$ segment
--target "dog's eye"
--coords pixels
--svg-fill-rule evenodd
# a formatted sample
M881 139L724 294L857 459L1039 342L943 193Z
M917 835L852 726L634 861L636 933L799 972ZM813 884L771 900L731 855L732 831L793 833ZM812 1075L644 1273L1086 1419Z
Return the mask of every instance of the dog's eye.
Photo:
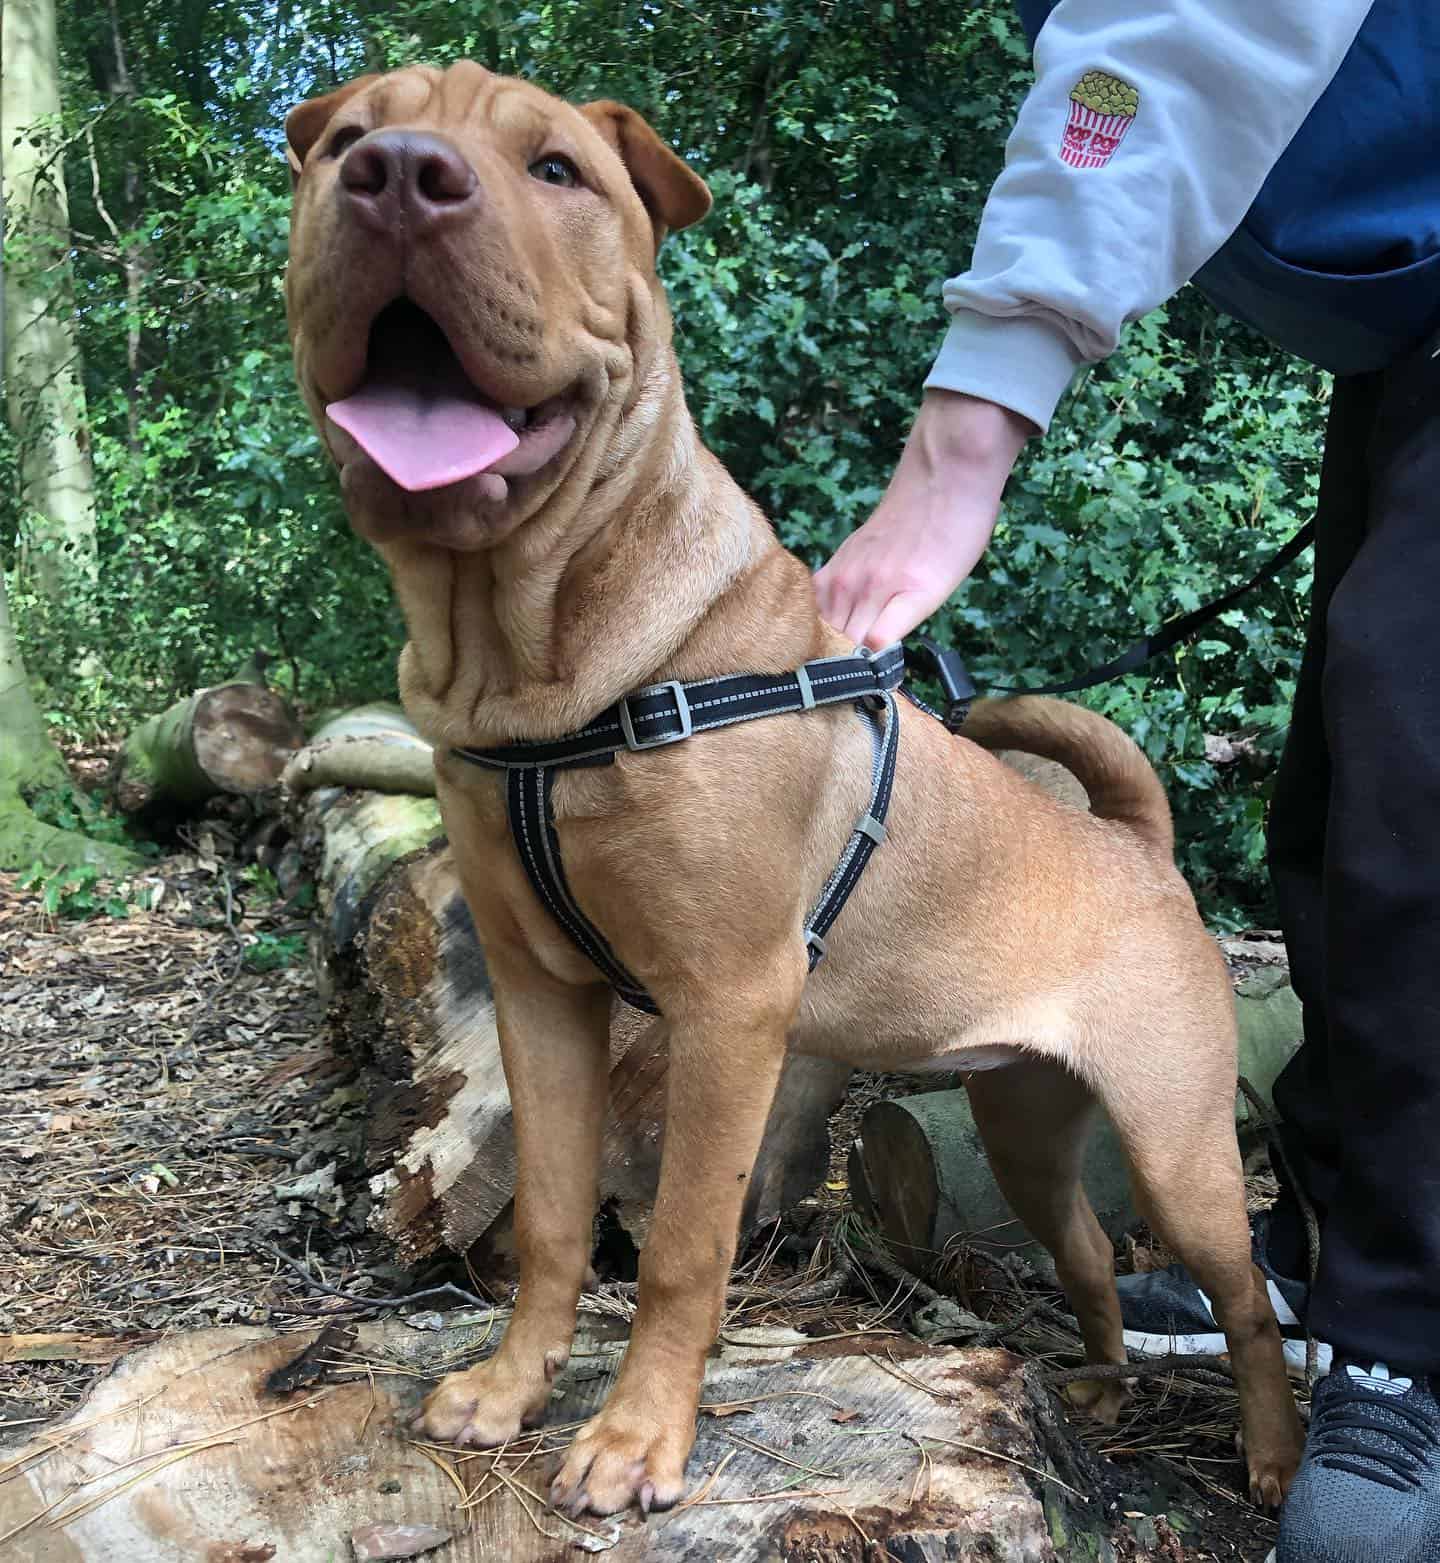
M366 133L362 126L350 125L340 129L330 138L324 155L332 159L338 158Z
M577 186L580 181L578 172L573 164L565 157L558 155L549 155L530 165L528 172L534 178L548 184L569 188Z

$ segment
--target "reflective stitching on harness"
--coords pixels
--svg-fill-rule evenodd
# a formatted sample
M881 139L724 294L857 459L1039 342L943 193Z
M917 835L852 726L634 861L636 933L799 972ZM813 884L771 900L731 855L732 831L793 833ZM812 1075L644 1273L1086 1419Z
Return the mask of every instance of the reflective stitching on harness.
M650 1013L659 1013L651 998L617 959L595 927L586 918L574 900L560 864L551 847L550 819L547 804L547 772L543 767L511 774L515 780L509 796L512 833L523 855L522 863L533 886L562 930L627 1002ZM536 855L537 836L544 862ZM527 792L527 784L533 787L533 798Z
M857 707L870 724L872 739L872 793L868 809L862 816L815 906L807 919L807 940L811 948L811 971L826 952L823 939L817 945L808 935L827 932L839 915L864 870L874 849L880 842L869 827L878 825L881 832L893 785L894 764L898 741L898 710L893 697L888 693L883 697L887 720L881 730L876 713L864 707Z
M551 894L550 882L540 873L535 856L526 816L526 802L524 794L525 777L522 773L519 789L519 829L514 833L528 861L531 881L541 892L554 918L564 927L566 923L564 913Z
M876 696L894 687L903 675L903 653L897 645L877 655L861 654L816 659L782 679L729 693L700 698L698 692L710 686L746 681L746 674L694 681L677 686L692 717L692 731L706 731L738 721L842 701L855 695ZM577 732L552 739L520 741L485 751L458 747L452 752L469 762L494 769L568 765L603 758L630 746L622 722L598 718ZM670 683L661 683L631 691L623 700L631 728L675 727L677 715L667 704L654 711L638 712L634 708L648 699L675 698ZM736 708L778 700L788 702L776 710L749 711ZM708 719L693 721L697 708L716 712ZM814 685L835 686L816 697ZM681 731L662 741L677 742L686 735ZM826 673L817 671L828 666L838 670ZM694 700L687 698L692 690L698 693ZM593 740L594 748L582 747Z

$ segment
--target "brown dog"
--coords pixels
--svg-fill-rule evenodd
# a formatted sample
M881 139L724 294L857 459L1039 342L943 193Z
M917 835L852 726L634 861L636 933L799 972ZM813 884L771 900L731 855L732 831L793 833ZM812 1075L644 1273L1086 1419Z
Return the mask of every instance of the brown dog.
M299 383L336 463L352 524L388 561L409 627L399 672L406 710L436 746L440 803L493 979L520 1162L515 1219L523 1280L509 1333L491 1361L443 1380L419 1418L431 1438L493 1446L544 1414L553 1375L566 1360L589 1251L606 1088L608 989L532 892L507 829L503 779L451 756L449 748L564 735L640 684L780 670L851 647L818 619L809 575L698 439L685 406L654 256L662 237L706 213L709 191L632 110L609 102L576 107L469 63L365 79L294 110L286 123L297 185L287 294ZM787 1047L876 1069L964 1068L995 1172L1014 1209L1052 1254L1094 1362L1125 1361L1110 1250L1077 1181L1088 1123L1098 1101L1123 1137L1139 1202L1215 1303L1236 1367L1253 1496L1278 1503L1302 1442L1271 1307L1251 1262L1234 1125L1235 1035L1227 974L1172 863L1169 811L1155 774L1117 729L1084 709L1028 699L978 709L966 737L1061 759L1087 786L1092 813L1059 806L981 749L904 704L890 832L829 937L829 956L808 979L802 922L869 797L871 737L845 705L757 721L556 778L556 825L573 896L662 1008L670 1031L670 1093L663 1165L629 1353L606 1407L574 1440L553 1492L574 1511L669 1505L681 1496L704 1362L717 1328L747 1181ZM1116 1415L1114 1382L1090 1386L1097 1413Z

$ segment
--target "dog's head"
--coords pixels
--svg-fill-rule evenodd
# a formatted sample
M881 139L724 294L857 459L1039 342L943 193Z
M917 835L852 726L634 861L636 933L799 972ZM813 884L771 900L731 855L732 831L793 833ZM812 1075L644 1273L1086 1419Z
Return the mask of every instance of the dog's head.
M490 546L538 513L556 493L599 474L669 337L668 317L655 272L655 254L665 233L701 219L711 204L706 186L631 108L608 101L573 107L527 83L463 62L443 71L420 67L365 78L294 108L285 122L295 193L286 299L298 377L312 416L338 466L351 523L376 544L406 538L462 549Z

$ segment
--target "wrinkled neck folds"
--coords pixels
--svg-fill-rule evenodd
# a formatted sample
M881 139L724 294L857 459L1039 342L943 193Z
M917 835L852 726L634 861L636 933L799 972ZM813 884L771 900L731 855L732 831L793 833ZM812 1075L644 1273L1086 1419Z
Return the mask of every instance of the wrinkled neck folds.
M653 358L641 390L627 405L603 409L579 443L574 470L530 520L492 548L469 553L399 541L384 546L410 634L401 664L401 693L417 727L436 744L482 744L568 732L667 664L711 607L764 550L777 546L769 528L697 437L686 408L673 355L667 350Z

